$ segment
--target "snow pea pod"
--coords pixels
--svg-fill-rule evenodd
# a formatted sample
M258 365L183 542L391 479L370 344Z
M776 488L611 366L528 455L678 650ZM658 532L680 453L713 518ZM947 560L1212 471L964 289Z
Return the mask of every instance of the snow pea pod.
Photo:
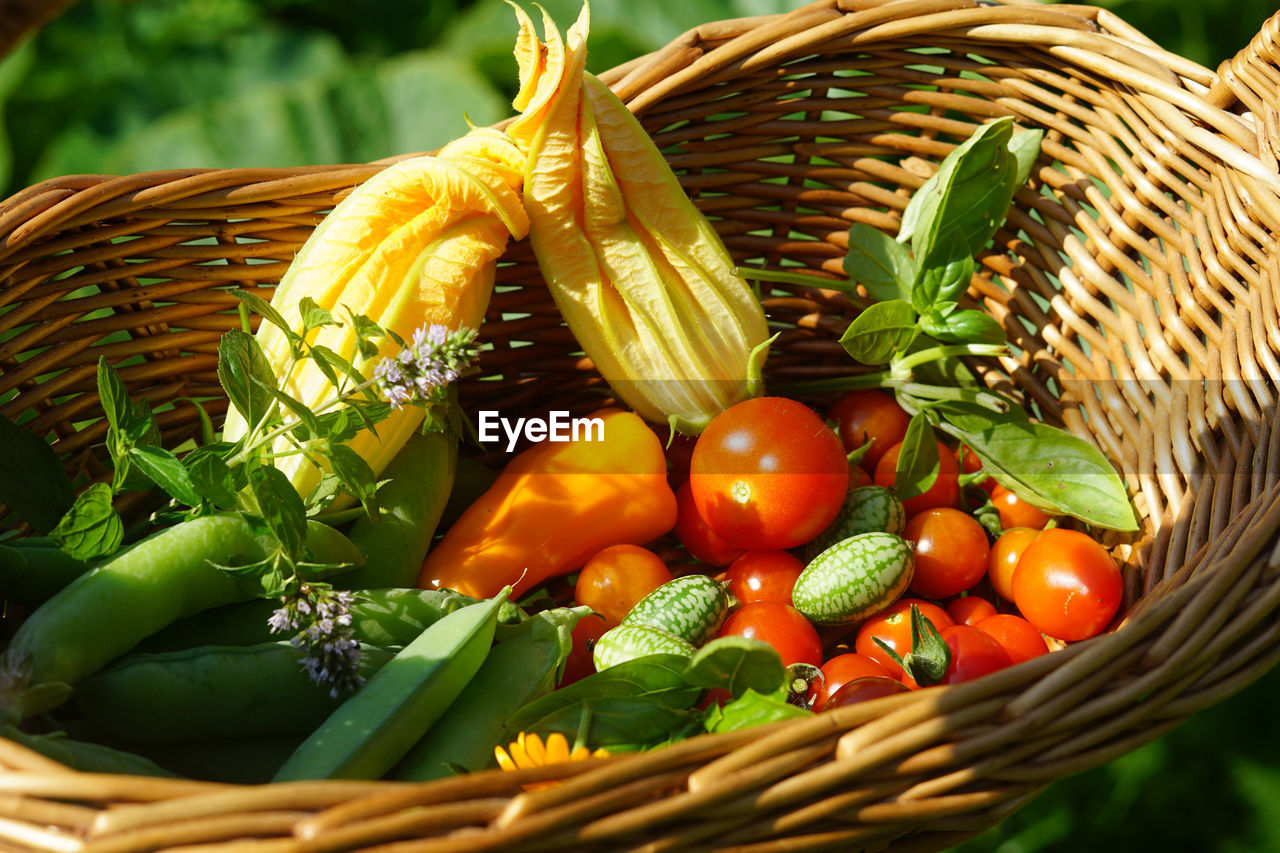
M251 598L252 594L229 574L214 566L253 562L265 558L269 545L238 512L196 518L160 531L82 575L39 607L18 629L0 666L0 708L19 720L56 706L69 697L71 687L135 646L142 639L179 619L209 608ZM309 521L307 542L310 552L328 561L358 565L362 558L345 537L326 525Z
M89 564L65 553L48 539L33 537L29 539L10 540L0 545L0 598L17 602L28 607L37 606L89 570Z
M344 701L330 696L328 688L313 683L299 665L303 652L282 641L246 646L207 646L175 652L131 654L80 684L75 690L74 703L94 729L113 740L129 744L165 745L198 740L271 735L307 735ZM362 647L361 675L369 677L393 657L394 651L376 647Z
M75 770L88 773L103 773L166 777L179 775L145 757L101 744L52 735L37 735L24 732L12 725L0 726L0 735Z

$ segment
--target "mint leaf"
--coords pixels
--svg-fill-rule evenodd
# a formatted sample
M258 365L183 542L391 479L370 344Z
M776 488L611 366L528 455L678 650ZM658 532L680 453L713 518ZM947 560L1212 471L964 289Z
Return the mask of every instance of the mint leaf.
M123 538L123 524L112 504L113 490L106 483L95 483L79 495L71 507L49 534L50 538L67 554L77 559L88 561L111 554L119 548Z

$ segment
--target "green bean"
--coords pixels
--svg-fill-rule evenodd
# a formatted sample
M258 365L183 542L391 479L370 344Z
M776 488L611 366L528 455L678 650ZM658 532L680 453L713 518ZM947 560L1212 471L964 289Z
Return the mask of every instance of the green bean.
M0 598L17 602L27 607L37 606L90 569L88 564L67 554L47 539L34 537L30 539L8 540L0 546Z
M268 546L241 514L229 513L199 518L162 530L76 579L37 609L17 630L0 667L0 704L20 719L56 706L69 697L70 687L134 647L140 640L179 619L200 611L252 597L250 592L214 563L227 565L264 559ZM308 525L308 544L312 552L330 561L358 563L360 556L342 534L315 521Z
M275 781L332 778L378 779L385 774L444 713L482 666L493 640L499 606L510 590L506 588L496 597L454 612L429 627L350 697L303 743L274 777Z
M270 735L304 735L317 728L343 701L330 696L328 688L313 683L299 665L303 652L283 641L247 646L212 646L155 654L133 653L77 686L74 696L75 705L89 724L112 740L128 744L164 745L195 740ZM376 647L362 647L361 674L369 678L393 657L393 651Z
M145 757L101 744L81 741L54 735L36 735L23 732L15 726L7 725L0 728L0 735L56 761L74 770L90 773L103 773L169 777L178 775Z
M350 529L347 535L367 558L364 567L340 579L336 585L349 589L372 587L405 587L415 585L424 559L453 486L457 453L457 440L451 433L414 434L392 460L382 476L389 479L376 492L381 515L376 522L363 515Z
M452 612L479 600L450 590L425 590L413 588L358 590L351 608L353 636L362 643L378 646L405 646L430 625ZM177 622L140 643L137 650L151 652L176 650L205 645L247 645L280 639L279 635L272 635L266 621L278 604L272 600L258 599L217 608ZM506 625L519 623L524 616L514 603L506 601L499 610L499 624Z
M572 646L572 630L579 618L589 611L585 608L549 610L530 616L520 629L497 644L480 669L458 698L395 768L391 778L414 781L425 781L451 775L459 768L469 772L484 769L495 764L493 748L499 741L512 714L525 704L548 693L554 688Z

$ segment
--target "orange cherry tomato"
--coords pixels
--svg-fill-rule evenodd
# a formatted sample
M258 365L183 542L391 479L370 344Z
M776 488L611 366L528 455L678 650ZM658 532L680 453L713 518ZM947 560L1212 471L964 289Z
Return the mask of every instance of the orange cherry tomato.
M967 595L953 600L946 607L947 614L958 624L975 626L982 620L997 613L994 605L985 599L974 595Z
M744 553L743 549L731 545L709 528L699 513L693 498L690 484L686 480L676 492L678 513L675 528L676 534L685 548L695 559L713 566L727 566Z
M912 643L910 608L913 603L920 609L921 615L928 619L939 632L955 623L944 609L935 604L914 598L901 599L882 612L867 619L860 628L855 640L855 651L881 663L891 676L915 687L915 682L902 669L874 640L878 638L883 641L901 657L911 652Z
M1028 544L1038 535L1039 531L1029 528L1020 528L1016 527L1007 529L998 537L991 548L988 569L988 577L997 594L1008 601L1013 601L1013 575L1019 559Z
M1076 641L1097 635L1109 624L1119 609L1123 593L1123 580L1114 559L1101 544L1082 532L1054 527L1039 533L1023 552L1013 575L1014 602L1023 616L1042 633L1066 641Z
M788 666L795 663L806 663L820 668L823 659L821 639L811 622L792 606L774 601L760 601L741 606L728 618L722 627L719 636L740 636L756 638L771 645L778 651L784 665Z
M846 393L835 402L828 412L827 418L837 423L837 429L846 451L852 451L869 442L870 445L860 465L868 471L873 471L878 461L890 447L902 441L905 436L910 417L897 403L891 395L876 389L860 389Z
M866 471L859 463L849 462L849 479L848 490L851 491L856 488L869 485L873 485L873 480L871 474Z
M957 451L957 459L960 464L961 471L966 474L972 474L982 469L983 465L976 455L966 446L962 446ZM989 494L999 485L993 477L988 477L977 485Z
M914 547L916 564L909 589L919 596L940 599L956 595L977 583L987 572L989 561L989 544L985 530L973 517L960 510L949 507L937 507L924 510L908 518L903 535Z
M991 636L972 626L956 625L942 631L941 635L951 651L951 661L942 684L955 684L966 682L1010 666L1013 662L1008 652Z
M876 659L854 652L834 656L820 667L823 678L815 680L811 686L809 696L812 708L820 710L824 708L833 695L841 686L854 680L870 676L891 678L885 667Z
M1009 654L1014 664L1048 653L1048 646L1040 632L1026 620L1012 614L995 614L976 623L975 627L993 637Z
M748 551L732 562L724 574L730 591L739 602L744 604L759 601L776 601L788 605L792 603L792 593L796 580L804 569L804 565L797 557L786 551L772 550L768 551Z
M572 646L566 661L564 672L559 686L564 687L596 672L593 660L593 651L595 643L608 630L609 626L604 618L597 614L589 614L578 621L572 633Z
M1021 499L1015 494L1002 486L997 485L991 492L991 500L998 513L1002 528L1007 529L1022 527L1042 530L1052 517L1044 512Z
M618 625L638 602L658 587L672 579L672 575L665 563L653 552L639 546L621 544L605 548L589 559L580 572L575 587L575 599L580 604L588 606L603 616L610 627Z
M823 712L867 701L911 691L906 684L886 676L868 676L855 679L844 684L822 706L818 706Z
M927 509L941 507L955 507L959 504L960 492L958 480L959 468L955 455L942 443L938 441L939 471L934 483L926 492L903 501L904 509L908 516L914 515ZM897 463L903 444L898 443L885 452L876 465L874 473L874 483L888 488L893 488Z

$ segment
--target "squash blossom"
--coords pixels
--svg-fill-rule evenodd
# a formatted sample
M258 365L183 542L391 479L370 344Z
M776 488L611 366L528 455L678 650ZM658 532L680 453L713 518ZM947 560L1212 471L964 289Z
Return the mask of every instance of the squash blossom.
M393 355L397 345L386 339L372 357L361 356L347 311L364 315L407 341L421 327L438 326L451 330L480 327L491 295L496 265L510 237L523 238L529 225L519 196L525 157L501 132L476 128L435 154L397 162L356 188L323 220L300 249L273 295L272 305L293 329L302 329L299 301L307 296L345 322L340 326L327 326L311 331L308 341L329 347L367 377L382 359ZM364 429L348 443L379 474L422 422L426 413L418 406L397 407L373 432ZM313 409L334 394L332 386L312 360L303 360L283 382L282 389ZM305 498L319 482L323 471L303 454L280 456L275 462ZM255 337L279 376L290 359L289 343L279 328L262 322ZM232 409L224 427L225 439L235 441L248 430L243 415ZM274 449L283 454L290 448L283 438Z
M760 370L769 342L763 309L747 283L736 274L733 261L713 228L685 193L651 138L621 101L584 67L589 10L586 5L564 41L544 10L545 43L538 40L530 18L517 7L520 30L516 46L521 88L513 104L521 113L505 131L528 158L524 178L524 204L530 220L530 237L538 262L556 304L582 348L617 395L645 419L695 434L722 410L759 392Z

